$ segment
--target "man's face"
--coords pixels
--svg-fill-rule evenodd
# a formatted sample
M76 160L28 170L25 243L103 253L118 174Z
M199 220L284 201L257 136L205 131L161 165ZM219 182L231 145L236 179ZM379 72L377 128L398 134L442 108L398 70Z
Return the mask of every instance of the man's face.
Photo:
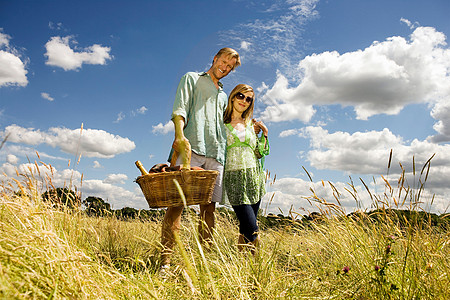
M222 79L230 73L234 67L236 63L236 58L232 58L231 56L226 56L222 55L219 57L215 56L213 63L212 68L211 66L212 75L218 80Z

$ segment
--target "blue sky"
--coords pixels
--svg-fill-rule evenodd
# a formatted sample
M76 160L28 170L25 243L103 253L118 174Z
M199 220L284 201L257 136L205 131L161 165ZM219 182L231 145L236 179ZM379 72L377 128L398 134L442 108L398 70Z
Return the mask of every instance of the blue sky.
M435 194L431 210L440 214L448 209L450 192L450 50L448 45L450 2L442 0L321 1L317 0L251 1L16 1L0 0L0 138L8 137L0 153L1 180L14 178L16 169L25 173L36 160L42 174L50 174L54 186L72 185L82 192L82 198L99 195L117 209L122 207L147 208L147 204L134 180L139 174L133 162L140 159L147 168L165 161L173 139L173 128L169 118L179 78L187 71L207 71L215 53L224 46L235 48L242 56L242 65L222 81L228 94L237 83L251 84L257 92L255 115L269 126L271 153L265 163L272 176L277 175L262 206L271 212L288 214L289 209L301 214L314 209L304 197L311 196L310 188L329 202L336 203L330 183L338 189L340 202L348 213L358 206L351 195L349 183L353 180L362 209L371 209L371 201L359 178L363 179L372 191L382 196L385 191L380 174L386 176L390 150L394 149L388 179L395 189L403 165L410 188L416 187L422 165L435 153L422 201L423 209L430 209L431 195ZM312 184L301 166L307 169L313 180ZM417 171L413 175L413 156Z

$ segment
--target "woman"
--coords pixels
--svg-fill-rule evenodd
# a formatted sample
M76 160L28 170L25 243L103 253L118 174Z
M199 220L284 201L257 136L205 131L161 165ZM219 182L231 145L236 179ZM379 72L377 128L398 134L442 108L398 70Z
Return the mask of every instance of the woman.
M239 249L243 249L244 244L250 243L252 245L251 249L253 254L259 243L257 220L257 216L262 197L265 193L265 178L261 163L257 160L269 154L269 144L267 138L268 130L264 123L252 120L254 105L254 91L249 85L243 84L239 84L231 92L228 99L228 105L224 113L224 120L227 136L227 152L224 170L223 185L223 197L222 204L230 203L239 221L239 228L240 234L238 242ZM262 131L262 135L258 138L256 133Z

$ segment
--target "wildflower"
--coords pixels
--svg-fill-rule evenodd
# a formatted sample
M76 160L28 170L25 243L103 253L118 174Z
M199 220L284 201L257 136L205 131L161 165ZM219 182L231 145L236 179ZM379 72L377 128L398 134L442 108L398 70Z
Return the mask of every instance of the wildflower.
M342 270L346 275L349 271L351 269L347 266L345 266Z
M389 254L391 250L391 245L387 245L385 250L386 254Z
M375 271L379 272L378 271L380 270L380 266L376 265L375 264L375 269L374 267Z

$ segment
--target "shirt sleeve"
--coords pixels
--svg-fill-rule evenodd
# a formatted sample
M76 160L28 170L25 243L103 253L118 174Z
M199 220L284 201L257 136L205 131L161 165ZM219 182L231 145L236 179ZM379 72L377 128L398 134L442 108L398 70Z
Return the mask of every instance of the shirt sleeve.
M172 119L178 115L184 117L186 124L189 117L189 109L192 104L192 100L194 91L194 84L195 86L194 80L191 75L187 72L181 79L178 86L173 107L172 114Z
M257 150L259 153L261 158L270 154L270 148L268 139L263 135L261 135L261 136L257 141Z

